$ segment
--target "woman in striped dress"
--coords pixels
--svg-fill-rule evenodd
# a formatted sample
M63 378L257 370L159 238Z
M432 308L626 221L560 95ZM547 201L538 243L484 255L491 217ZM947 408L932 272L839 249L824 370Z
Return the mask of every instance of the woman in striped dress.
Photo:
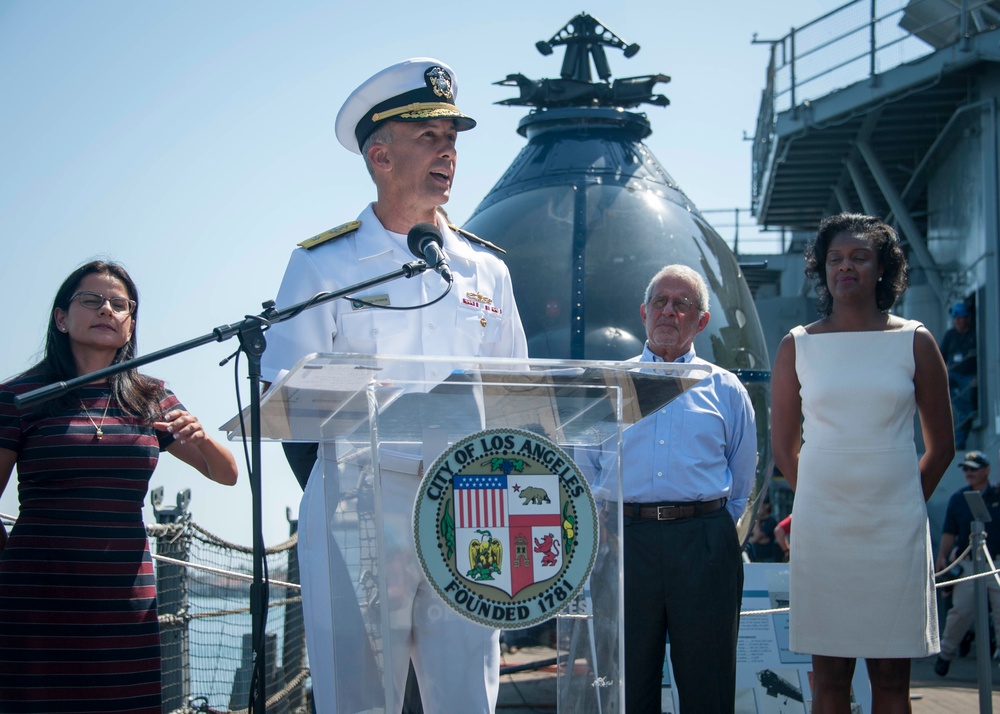
M42 386L93 372L135 356L138 292L127 272L118 264L95 261L81 266L64 281L56 296L49 320L44 358L30 370L0 385L0 494L5 489L16 464L20 512L9 536L0 523L0 713L161 713L160 650L153 571L142 516L142 505L159 452L165 449L216 482L231 485L237 481L236 463L229 451L207 436L202 426L160 382L130 370L90 384L44 404L19 410L13 398Z

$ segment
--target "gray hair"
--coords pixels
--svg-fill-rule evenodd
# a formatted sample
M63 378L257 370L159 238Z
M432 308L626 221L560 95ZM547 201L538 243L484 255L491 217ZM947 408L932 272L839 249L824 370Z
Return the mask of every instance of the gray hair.
M385 121L379 124L365 140L361 147L361 152L369 175L374 181L374 171L368 156L368 152L371 146L376 143L387 144L392 144L394 139L391 121Z
M651 279L646 288L644 296L644 304L648 304L652 296L653 291L657 283L665 277L676 277L690 281L695 285L698 298L698 310L703 313L709 311L709 293L706 281L702 274L686 265L674 264L661 268Z

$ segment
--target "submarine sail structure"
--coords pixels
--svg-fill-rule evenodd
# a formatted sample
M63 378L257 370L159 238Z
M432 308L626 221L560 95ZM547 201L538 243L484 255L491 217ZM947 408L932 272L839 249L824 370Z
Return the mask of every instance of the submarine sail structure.
M646 115L635 109L642 104L667 107L669 99L653 92L656 84L670 81L664 74L612 79L604 47L620 48L628 58L636 54L640 46L626 43L593 17L581 13L550 39L535 45L544 54L552 54L554 46L566 46L560 79L533 80L515 73L496 84L519 89L519 96L497 103L532 107L516 129L528 142L463 227L504 247L531 357L622 361L640 354L646 337L639 310L649 279L664 265L682 262L705 276L710 294L710 323L694 342L698 355L736 373L751 393L757 417L759 461L756 484L739 529L745 540L772 468L768 428L770 363L754 302L736 257L643 142L653 131Z

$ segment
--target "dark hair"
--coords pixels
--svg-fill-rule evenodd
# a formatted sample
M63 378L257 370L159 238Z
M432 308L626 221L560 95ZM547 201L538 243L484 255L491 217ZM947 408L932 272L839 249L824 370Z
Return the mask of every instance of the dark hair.
M827 254L832 240L841 233L851 233L868 241L876 255L878 264L883 270L881 279L876 286L876 305L882 311L889 310L906 289L908 284L906 257L901 250L896 232L888 225L876 218L861 214L842 213L825 219L820 224L816 237L806 250L806 277L813 281L818 300L818 311L823 315L829 315L832 310L832 297L827 286L825 266Z
M84 278L90 274L106 275L123 283L130 299L136 303L132 313L133 327L130 338L114 355L113 365L135 357L137 350L137 340L136 319L139 307L138 291L133 281L122 265L115 263L96 260L82 265L66 278L56 293L50 312L43 359L29 371L37 373L48 383L68 380L78 376L68 334L59 330L55 318L55 308L69 311L70 301ZM148 421L160 416L159 403L162 388L160 383L139 373L134 368L111 376L109 380L112 395L126 412ZM77 403L75 395L71 393L62 399L53 400L53 407Z

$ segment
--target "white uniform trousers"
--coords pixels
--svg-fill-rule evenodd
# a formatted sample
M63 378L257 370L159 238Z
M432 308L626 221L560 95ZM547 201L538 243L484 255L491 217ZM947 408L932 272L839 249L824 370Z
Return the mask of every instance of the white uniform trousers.
M477 624L461 616L444 603L424 577L417 558L412 535L412 519L413 505L419 483L417 474L386 470L383 458L381 489L381 508L384 519L386 560L384 564L389 595L389 623L391 632L387 648L391 659L396 702L402 702L409 662L412 658L424 710L429 713L459 712L474 714L493 714L498 696L500 656L499 630Z
M446 605L425 579L416 556L412 534L412 510L418 484L417 474L382 469L381 509L385 526L385 560L379 564L385 575L388 593L390 635L383 644L392 680L394 712L401 709L409 663L412 659L425 712L460 712L471 714L494 714L498 694L500 657L499 631L470 622ZM334 651L344 653L348 642L334 633L331 597L327 519L320 458L307 485L300 508L299 539L303 606L314 699L318 714L348 714L338 710L337 701L344 698L345 677L351 687L372 687L381 692L382 684L372 680L371 672L357 672L348 656L337 657Z

